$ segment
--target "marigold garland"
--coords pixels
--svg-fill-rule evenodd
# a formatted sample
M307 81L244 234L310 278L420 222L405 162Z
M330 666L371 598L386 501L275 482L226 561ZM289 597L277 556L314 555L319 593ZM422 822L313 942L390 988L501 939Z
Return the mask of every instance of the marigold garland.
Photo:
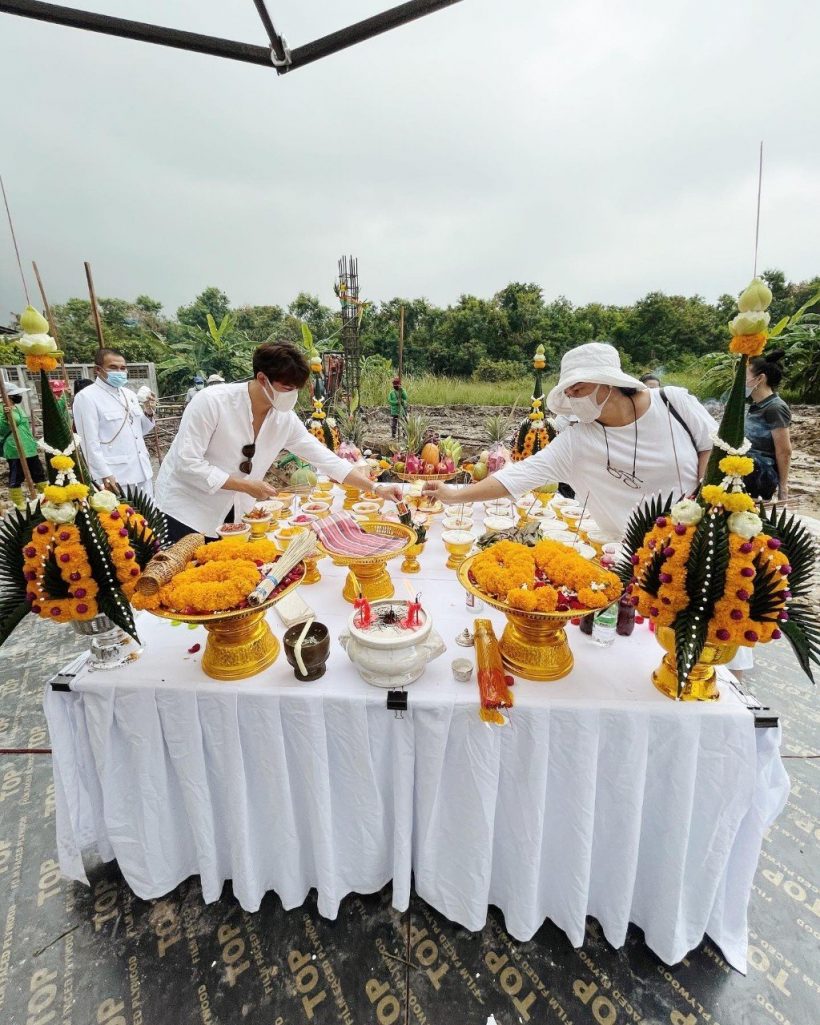
M234 609L241 606L260 581L259 568L252 562L237 560L213 562L191 567L176 575L170 582L160 589L159 596L162 607L182 613L204 614Z
M97 513L100 522L106 534L118 583L122 592L129 600L133 598L137 582L141 574L141 569L131 542L131 535L144 536L144 540L150 540L153 536L145 518L123 502L110 512L101 511Z
M99 611L96 599L99 587L92 576L92 571L77 528L71 524L59 525L47 521L36 526L30 540L23 549L23 572L27 585L27 596L33 612L53 622L85 621L94 618ZM53 597L46 591L44 576L47 561L52 554L68 590L68 597Z
M216 561L236 560L251 561L262 563L273 562L280 552L274 543L265 538L261 538L251 542L244 540L226 539L206 544L195 550L194 555L195 562L202 563Z
M730 513L752 511L756 508L755 499L743 492L728 492L718 485L705 485L701 490L701 497L708 504L714 506L721 506Z
M548 612L568 609L571 605L590 609L604 607L617 599L622 587L616 575L594 565L567 546L558 541L544 540L533 548L511 541L501 541L475 556L471 569L472 575L480 590L489 595L508 602L512 607L524 611Z

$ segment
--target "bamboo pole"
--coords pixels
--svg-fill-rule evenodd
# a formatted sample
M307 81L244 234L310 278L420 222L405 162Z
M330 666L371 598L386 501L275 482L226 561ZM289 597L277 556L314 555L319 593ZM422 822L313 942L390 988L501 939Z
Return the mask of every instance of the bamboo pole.
M16 421L13 415L13 407L6 390L6 382L0 373L0 395L5 413L20 459L24 478L29 494L30 499L36 500L37 496L36 488L30 472L19 434Z
M100 318L91 270L90 263L85 260L84 264L90 298L91 300L92 314L97 335L99 348L105 347L102 325Z
M48 301L36 261L32 261L32 265L41 297L49 324L49 328L51 335L57 342L59 348L61 348L57 329L50 305ZM67 371L65 366L64 357L60 357L60 365L66 386L66 408L70 409L72 400L70 383L67 375Z
M405 310L403 304L400 308L399 344L398 351L398 375L401 387L403 363L404 337L404 318Z

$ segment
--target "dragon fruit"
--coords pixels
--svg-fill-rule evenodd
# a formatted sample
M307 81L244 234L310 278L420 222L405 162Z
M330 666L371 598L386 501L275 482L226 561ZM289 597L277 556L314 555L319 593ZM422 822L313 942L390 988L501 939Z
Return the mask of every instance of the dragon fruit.
M411 474L418 474L422 472L422 464L420 459L416 454L409 453L405 462L406 473Z
M358 462L362 455L360 450L354 443L347 441L343 441L339 446L336 454L342 458L352 463Z
M487 467L489 472L493 473L502 468L510 460L510 452L502 443L498 442L491 446L488 454Z

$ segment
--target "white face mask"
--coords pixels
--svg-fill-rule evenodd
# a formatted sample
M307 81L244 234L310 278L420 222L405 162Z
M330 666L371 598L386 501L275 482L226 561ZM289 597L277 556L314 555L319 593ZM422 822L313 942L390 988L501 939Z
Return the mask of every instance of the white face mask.
M265 393L270 402L272 409L277 412L288 412L294 409L298 399L298 388L287 392L280 392L270 386L268 382L260 382Z
M572 410L572 414L582 423L591 423L598 419L612 392L611 386L609 392L603 402L599 403L595 400L597 389L588 395L581 397L574 397L566 396Z

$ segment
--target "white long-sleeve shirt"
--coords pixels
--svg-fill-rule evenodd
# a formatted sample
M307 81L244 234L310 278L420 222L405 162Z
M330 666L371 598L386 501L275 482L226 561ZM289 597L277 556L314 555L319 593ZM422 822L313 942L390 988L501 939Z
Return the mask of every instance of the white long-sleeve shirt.
M650 390L651 406L636 422L620 427L603 427L598 423L577 423L565 429L543 450L520 462L508 464L493 476L515 497L551 481L567 483L574 489L578 503L586 503L589 512L600 528L614 540L621 539L633 509L648 497L657 494L679 498L691 493L698 484L698 453L712 449L711 437L717 428L715 421L696 398L683 388L667 387L664 391L671 404L688 426L696 445L663 403L659 390ZM638 488L631 488L607 469L607 442L609 447L609 467L632 475L634 459L635 475L641 482Z
M250 474L242 474L238 467L245 459L241 448L254 442L252 408L247 382L209 386L197 394L185 409L178 432L160 468L155 487L157 504L162 511L197 531L213 536L233 505L237 521L254 506L254 497L222 488L230 476L261 481L283 449L292 452L336 481L342 482L352 469L352 464L338 457L310 434L295 412L269 411L259 430Z
M113 477L121 484L136 484L151 480L153 472L144 437L154 429L154 422L145 416L135 393L127 388L115 388L98 377L92 385L79 392L72 402L72 412L77 433L80 437L81 447L93 479L98 482L107 477Z

